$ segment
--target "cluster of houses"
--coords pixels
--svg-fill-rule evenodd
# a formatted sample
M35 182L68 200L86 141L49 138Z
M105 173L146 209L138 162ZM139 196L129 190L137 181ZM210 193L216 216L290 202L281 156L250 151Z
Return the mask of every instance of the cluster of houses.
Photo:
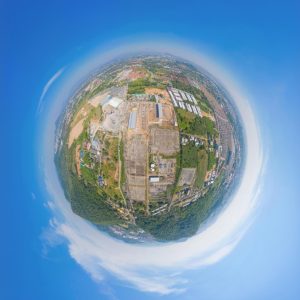
M194 136L184 135L182 135L181 138L181 143L182 145L186 145L190 142L195 143L193 144L197 147L199 147L203 145L203 141L199 138Z
M83 145L83 149L80 152L80 157L81 165L85 165L84 166L89 168L93 168L97 162L101 162L101 151L102 153L101 146L101 142L98 137L95 137L95 133L96 133L92 124L89 129L90 140L84 141ZM93 162L90 165L84 164L84 157L85 153L88 153ZM98 182L99 186L104 186L105 184L103 176L98 175Z
M205 185L209 186L209 185L213 184L215 180L217 175L216 170L211 171L208 175L207 178L207 180L205 181Z
M192 94L186 92L172 87L173 88L168 88L168 92L170 96L173 103L174 107L180 108L188 111L197 115L202 118L202 115L201 110L195 98Z

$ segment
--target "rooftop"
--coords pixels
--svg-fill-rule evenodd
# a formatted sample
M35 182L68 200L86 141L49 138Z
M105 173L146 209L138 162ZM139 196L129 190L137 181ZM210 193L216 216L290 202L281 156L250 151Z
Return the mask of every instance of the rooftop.
M117 108L123 101L123 100L117 97L114 97L110 95L108 95L101 101L101 105L103 106L110 105L115 108Z

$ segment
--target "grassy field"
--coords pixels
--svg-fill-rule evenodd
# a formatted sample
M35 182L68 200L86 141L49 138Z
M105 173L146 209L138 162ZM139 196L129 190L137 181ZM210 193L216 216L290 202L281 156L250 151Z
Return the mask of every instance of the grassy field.
M145 88L154 85L154 83L151 83L148 79L140 78L133 81L128 84L128 94L141 94L145 92Z
M105 147L107 150L107 155L102 161L100 172L102 174L106 184L103 188L103 191L113 200L118 200L118 202L123 199L119 189L118 180L118 174L119 170L117 170L118 166L118 138L114 137L106 137L105 142Z
M215 154L214 152L208 152L208 167L207 165L208 170L211 170L216 163L216 159Z
M177 186L179 179L182 167L182 151L180 151L176 156L176 167L175 176L175 180L174 184L169 187L167 191L167 195L171 195L170 196L171 199L173 195L176 191Z
M96 186L97 182L97 173L93 170L87 167L81 167L81 174L84 181L86 185L91 185Z
M189 143L189 144L182 146L182 167L185 168L196 168L196 174L195 187L196 187L200 188L203 184L204 180L208 167L208 155L205 149L200 149Z
M120 145L120 152L121 168L121 180L120 185L121 183L121 188L122 188L126 181L125 167L124 156L124 144L123 140L121 140Z
M183 145L182 148L182 168L195 168L197 167L199 158L198 153L198 148L196 148L194 144L188 143L187 145Z
M208 162L208 158L207 153L204 149L200 149L198 153L198 161L196 173L195 187L201 188L204 182L205 177L207 170Z

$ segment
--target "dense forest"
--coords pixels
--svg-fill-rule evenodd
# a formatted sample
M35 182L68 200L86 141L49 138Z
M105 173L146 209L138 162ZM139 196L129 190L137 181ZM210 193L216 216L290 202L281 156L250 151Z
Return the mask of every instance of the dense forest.
M138 216L137 220L137 225L144 229L157 239L161 241L169 241L191 237L198 231L199 227L210 215L212 207L214 207L223 196L224 191L220 191L219 186L214 188L203 197L186 207L174 207L167 213L154 216L146 217L143 215Z

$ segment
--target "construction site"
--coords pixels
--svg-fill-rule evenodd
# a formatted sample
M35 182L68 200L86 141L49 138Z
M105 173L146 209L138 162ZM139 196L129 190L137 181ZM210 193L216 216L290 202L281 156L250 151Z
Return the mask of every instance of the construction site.
M128 127L123 129L124 153L124 157L126 177L127 181L124 190L128 197L132 201L145 202L147 207L147 203L152 200L166 196L167 187L175 183L176 156L180 150L179 131L173 106L167 94L160 90L156 90L156 102L145 101L131 102L127 102L126 110Z

